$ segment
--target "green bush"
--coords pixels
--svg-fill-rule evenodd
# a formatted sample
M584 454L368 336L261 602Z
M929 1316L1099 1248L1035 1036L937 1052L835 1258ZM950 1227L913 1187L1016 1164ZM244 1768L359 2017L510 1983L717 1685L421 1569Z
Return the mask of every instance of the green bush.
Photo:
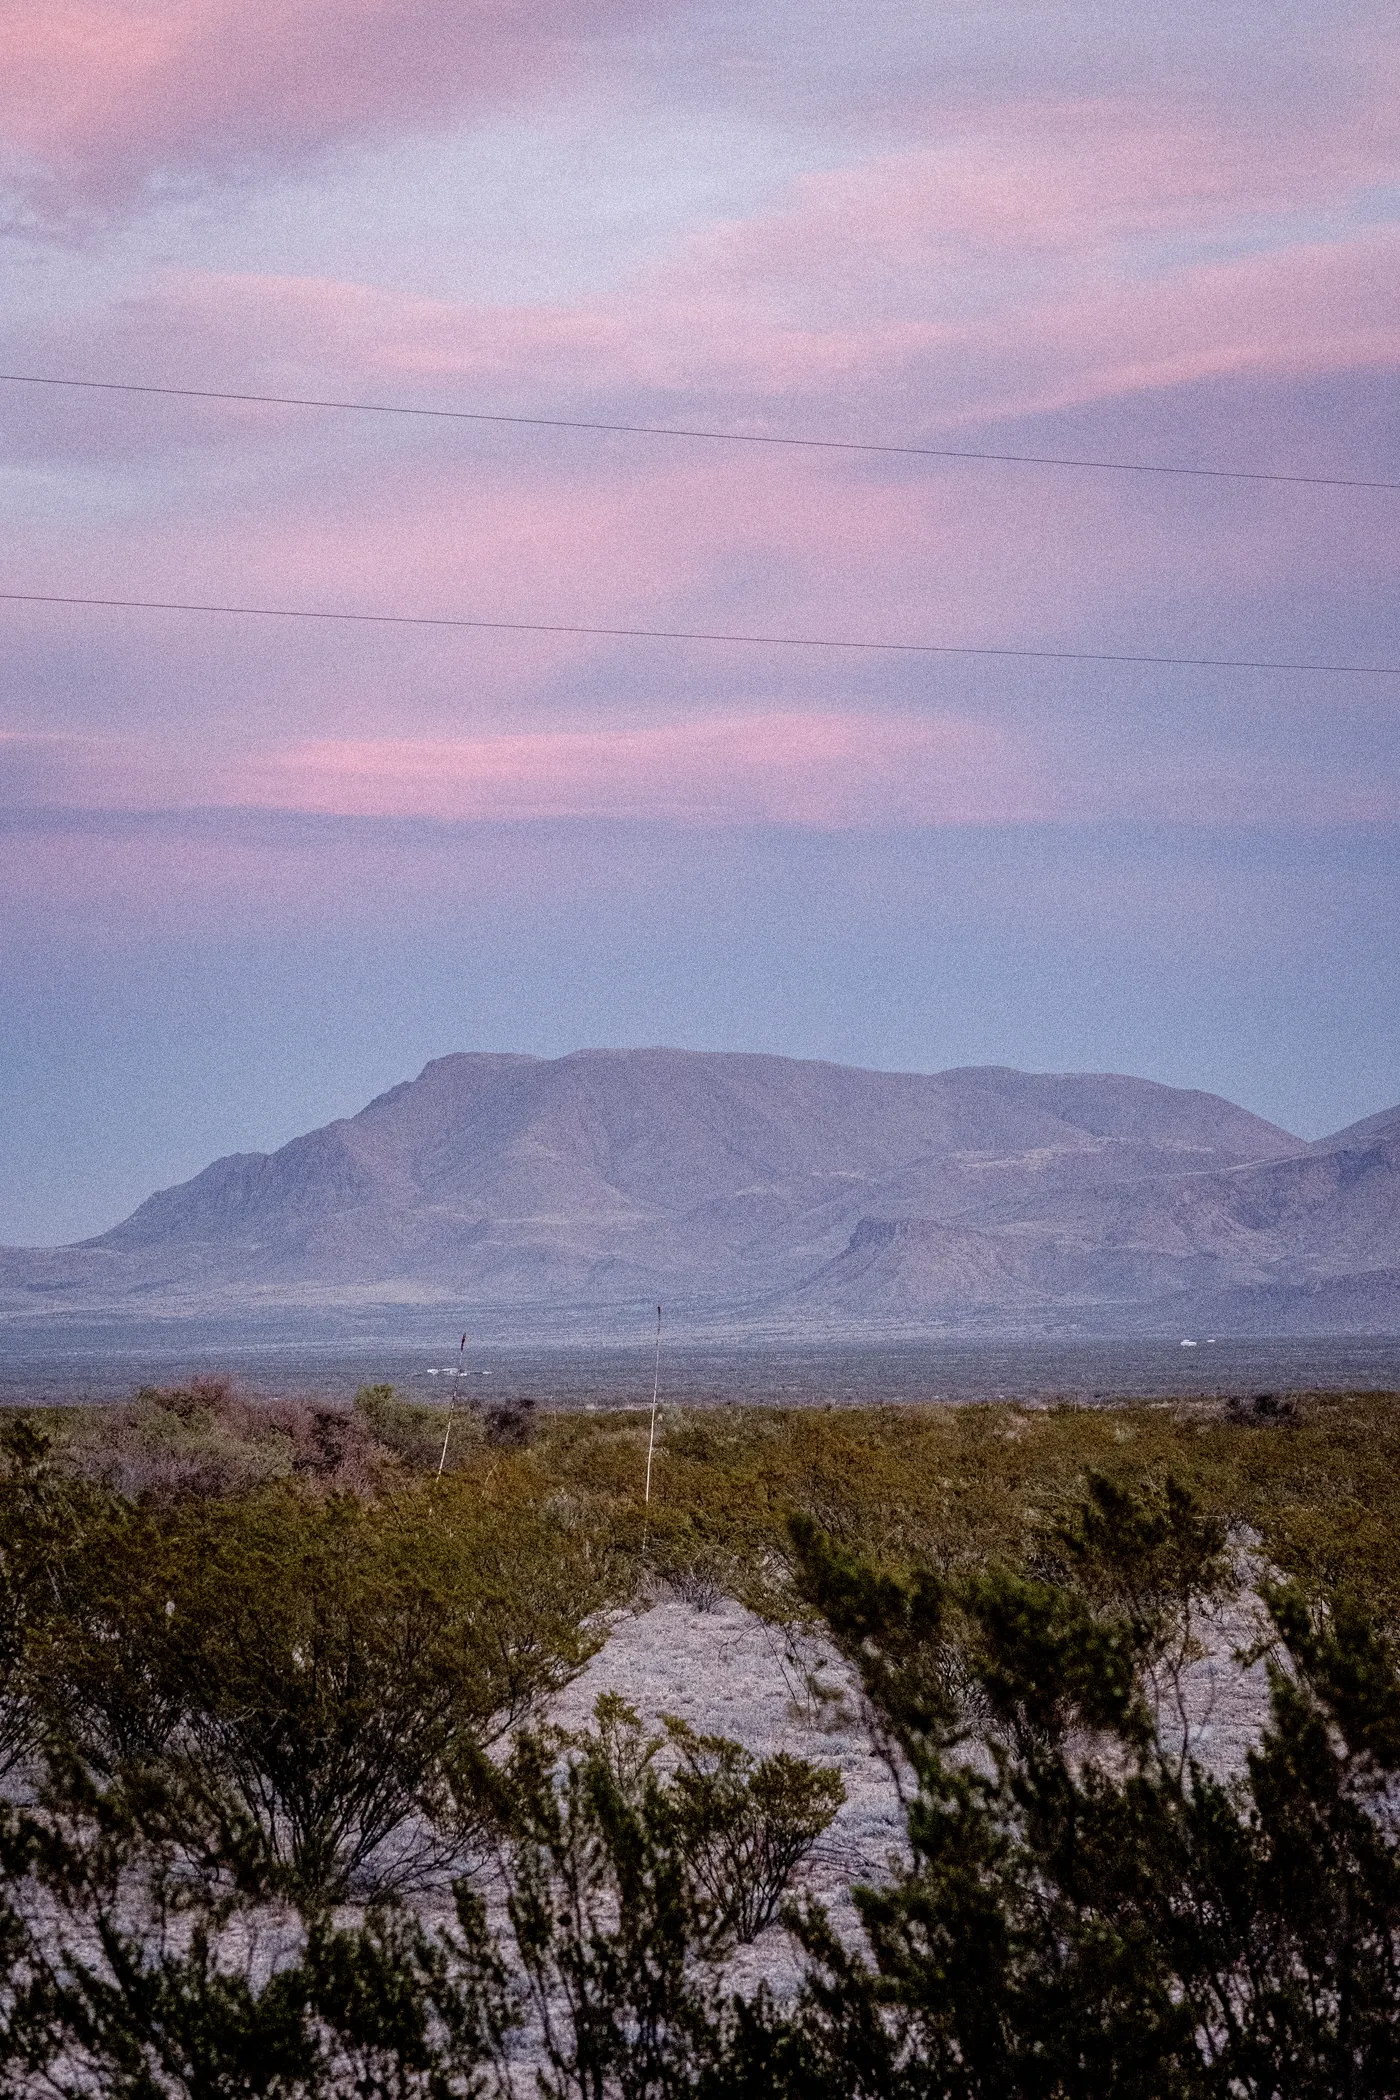
M718 1585L776 1617L788 1608L786 1515L801 1510L836 1538L891 1568L921 1564L951 1573L1035 1553L1049 1522L1081 1501L1091 1473L1133 1491L1177 1477L1209 1518L1257 1535L1265 1557L1319 1595L1348 1586L1379 1616L1400 1625L1400 1406L1395 1395L1293 1394L1267 1415L1210 1402L1048 1408L1007 1406L666 1410L653 1478L646 1567L704 1600ZM56 1410L42 1420L60 1471L112 1486L129 1499L244 1493L276 1478L373 1499L438 1469L445 1411L412 1403L385 1385L364 1388L350 1413L310 1402L258 1403L213 1380L179 1392L143 1394L123 1408ZM528 1453L491 1446L478 1410L459 1408L454 1418L448 1468L485 1488L503 1463L539 1502L560 1495L640 1575L648 1418L644 1410L541 1414Z
M457 1931L430 1930L392 1900L338 1918L321 1904L288 1908L226 1826L191 1823L187 1807L150 1780L95 1789L75 1766L54 1766L40 1810L0 1815L0 2093L139 2100L339 2100L349 2094L423 2100L484 2094L516 2014L477 1899L461 1891Z
M243 1392L227 1377L197 1377L186 1386L142 1388L125 1404L69 1412L62 1424L69 1450L87 1476L131 1499L240 1495L272 1481L294 1479L343 1491L372 1493L397 1470L392 1452L376 1440L360 1415L334 1403L308 1398L265 1400Z
M195 1576L171 1621L171 1661L188 1700L177 1761L207 1789L227 1788L296 1887L334 1898L348 1891L412 1886L458 1851L462 1825L451 1782L469 1748L493 1739L565 1680L590 1651L580 1623L600 1593L552 1526L521 1510L507 1533L440 1498L433 1508L421 1494L373 1507L339 1498L318 1504L275 1494L236 1509L206 1508L190 1546Z
M797 1867L808 1857L846 1798L839 1774L783 1751L758 1761L732 1739L697 1734L677 1719L667 1718L667 1746L677 1762L670 1786L679 1814L681 1841L697 1884L710 1902L719 1934L742 1944L752 1941L775 1920Z
M284 1489L242 1502L144 1509L63 1485L23 1438L14 1446L7 1550L74 1585L51 1614L17 1605L22 1677L32 1649L58 1685L61 1624L86 1595L90 1622L73 1665L120 1674L122 1593L165 1655L133 1672L132 1709L183 1675L187 1701L161 1752L101 1770L78 1736L96 1694L58 1696L34 1806L0 1810L0 2091L156 2096L381 2094L435 2100L499 2089L523 2022L544 2094L567 2100L978 2100L1383 2100L1400 2090L1400 1653L1363 1600L1280 1579L1262 1590L1272 1630L1269 1724L1238 1780L1216 1780L1194 1762L1162 1686L1236 1576L1221 1518L1171 1478L1137 1491L1097 1477L1080 1505L1037 1515L1029 1557L968 1567L885 1566L808 1518L791 1523L790 1552L804 1599L851 1662L907 1790L909 1857L881 1888L855 1891L866 1946L852 1951L811 1902L784 1912L806 1964L793 2002L732 1995L725 1968L745 1934L762 1928L840 1800L835 1775L668 1724L652 1734L614 1697L576 1737L528 1723L490 1756L487 1742L580 1652L560 1613L598 1543L575 1509L566 1524L537 1507L538 1454L496 1454L490 1504L481 1479L365 1505ZM499 1933L466 1877L449 1927L416 1918L351 1860L382 1775L396 1798L489 1824L506 1920ZM432 1704L458 1637L476 1642L459 1708ZM190 1585L171 1614L158 1600L177 1565ZM434 1731L444 1710L466 1716L450 1748Z
M838 1776L786 1755L755 1762L732 1741L696 1737L677 1723L649 1737L626 1702L612 1695L598 1701L595 1730L581 1735L524 1732L497 1785L513 1955L540 2029L547 2068L540 2074L543 2092L586 2100L613 2093L632 2099L688 2091L720 2061L730 2020L717 1969L734 1947L770 1922L799 1862L831 1820L843 1796Z
M414 1470L437 1472L449 1423L447 1408L430 1407L405 1400L390 1383L361 1386L354 1399L354 1414L377 1444ZM465 1410L451 1409L452 1436L448 1441L448 1465L460 1462L465 1444L473 1439L473 1425Z
M1078 1583L999 1568L960 1582L882 1577L809 1524L794 1527L804 1584L854 1664L918 1787L908 1820L913 1863L884 1890L856 1892L873 1959L852 1957L813 1913L799 1927L814 1967L787 2037L796 2091L846 2095L1129 2096L1393 2095L1400 2079L1400 1869L1393 1802L1400 1771L1400 1672L1395 1651L1353 1605L1319 1609L1293 1584L1266 1591L1279 1646L1271 1669L1272 1721L1238 1784L1219 1783L1182 1754L1152 1701L1146 1666L1221 1579L1214 1530L1180 1488L1154 1500L1100 1492L1062 1533ZM950 1637L965 1648L970 1701L943 1662Z
M57 1476L38 1449L15 1463L0 1508L6 1618L0 1629L0 1713L13 1761L46 1742L109 1779L154 1768L178 1779L183 1797L219 1801L256 1834L268 1862L298 1891L327 1898L409 1887L460 1854L478 1819L462 1783L476 1749L505 1733L578 1668L601 1636L590 1623L618 1594L612 1562L585 1527L564 1525L537 1505L527 1483L504 1481L494 1502L458 1479L370 1500L276 1485L242 1497L138 1502Z

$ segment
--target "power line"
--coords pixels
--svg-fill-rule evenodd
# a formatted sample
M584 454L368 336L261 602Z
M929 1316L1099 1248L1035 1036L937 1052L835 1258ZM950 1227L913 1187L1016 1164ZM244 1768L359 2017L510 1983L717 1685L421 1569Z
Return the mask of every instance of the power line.
M422 615L186 601L167 601L0 590L0 602L193 614L608 639L672 641L805 650L1002 659L1303 674L1400 678L1400 664L1364 664L1280 659L1242 659L1132 652L1089 651L702 630L666 629L436 615Z
M534 428L568 430L841 453L1022 465L1063 469L1358 490L1400 490L1400 481L1154 462L1002 452L992 450L742 432L696 426L671 426L343 400L26 374L0 374L0 383L242 404L264 405Z

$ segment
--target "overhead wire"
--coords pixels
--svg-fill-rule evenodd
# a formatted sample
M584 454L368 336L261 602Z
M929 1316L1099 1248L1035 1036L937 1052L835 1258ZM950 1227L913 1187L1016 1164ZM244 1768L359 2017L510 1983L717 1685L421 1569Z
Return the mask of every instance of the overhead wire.
M724 630L618 626L575 622L514 620L455 615L435 615L0 590L0 602L8 603L385 626L624 640L647 640L807 650L1015 660L1356 677L1400 678L1400 664L1178 655L1141 651L1090 651L1021 646L759 633Z
M614 434L822 452L997 464L1180 478L1357 490L1398 491L1400 480L1261 469L1031 453L898 442L739 431L696 425L671 425L286 395L37 374L0 373L0 383L234 404L259 405L480 424Z

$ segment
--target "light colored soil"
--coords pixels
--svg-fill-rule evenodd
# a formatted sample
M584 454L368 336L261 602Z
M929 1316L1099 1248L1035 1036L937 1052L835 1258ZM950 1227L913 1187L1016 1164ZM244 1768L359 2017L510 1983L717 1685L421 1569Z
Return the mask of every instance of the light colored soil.
M568 1729L586 1728L601 1694L618 1693L650 1724L674 1714L698 1732L729 1736L760 1757L782 1749L839 1770L846 1792L845 1804L796 1881L796 1891L819 1897L848 1945L861 1937L850 1888L882 1881L906 1852L904 1815L894 1777L869 1738L853 1673L828 1644L815 1635L788 1636L727 1598L706 1609L673 1597L618 1620L604 1646L552 1706L551 1718ZM1267 1716L1267 1682L1262 1662L1242 1670L1235 1653L1253 1644L1261 1624L1257 1601L1246 1594L1200 1629L1206 1654L1183 1672L1182 1691L1191 1754L1218 1778L1238 1773ZM798 1973L788 1938L780 1923L734 1958L733 1987L750 1989L763 1977L781 1994ZM1169 1696L1162 1720L1165 1741L1176 1739Z
M905 1850L904 1816L891 1772L869 1742L852 1673L828 1645L812 1637L792 1640L730 1599L721 1599L711 1610L670 1599L618 1622L605 1645L553 1706L552 1719L573 1730L587 1726L599 1695L621 1694L649 1724L674 1714L699 1733L729 1736L760 1757L783 1749L840 1771L847 1800L797 1879L796 1890L820 1898L844 1938L859 1936L850 1887L882 1880ZM749 1990L763 1977L779 1991L796 1975L786 1931L779 1923L734 1958L732 1986Z
M1216 1612L1200 1629L1205 1656L1187 1667L1182 1678L1190 1753L1203 1768L1221 1781L1242 1773L1248 1751L1257 1743L1268 1715L1268 1676L1263 1659L1242 1666L1242 1658L1261 1644L1268 1624L1258 1597L1248 1590ZM1163 1737L1169 1740L1171 1732L1164 1713Z
M814 1634L788 1635L726 1598L707 1608L668 1596L616 1621L602 1649L551 1705L549 1719L572 1731L588 1727L599 1696L619 1693L649 1725L674 1714L698 1733L729 1736L758 1757L785 1750L839 1770L846 1801L796 1880L796 1893L818 1897L847 1945L862 1937L850 1891L855 1884L878 1884L906 1854L904 1814L894 1776L869 1739L853 1674L829 1645ZM1267 1683L1262 1663L1242 1671L1234 1652L1252 1644L1259 1626L1258 1602L1246 1595L1201 1630L1208 1653L1183 1674L1184 1704L1193 1755L1222 1778L1239 1770L1267 1712ZM796 1990L801 1960L781 1922L735 1954L726 1971L726 1986L749 1995L764 1981L781 2002ZM263 1918L253 1940L237 1929L229 1938L230 1965L260 1979L294 1953L299 1935L289 1922ZM524 2100L543 2064L538 2023L529 2018L511 2044L510 2090ZM423 1892L415 1905L429 1924L448 1924L452 1906L444 1881ZM505 1923L501 1895L487 1874L484 1890L495 1925ZM92 1933L78 1931L77 1942L91 1959L100 1953Z

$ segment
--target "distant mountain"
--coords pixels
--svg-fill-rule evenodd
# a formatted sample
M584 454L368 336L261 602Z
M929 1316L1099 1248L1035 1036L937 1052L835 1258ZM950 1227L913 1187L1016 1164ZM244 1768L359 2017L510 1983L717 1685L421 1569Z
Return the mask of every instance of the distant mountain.
M858 1317L857 1308L943 1319L957 1305L995 1307L1017 1303L1114 1310L1114 1326L1208 1325L1229 1332L1400 1331L1400 1138L1399 1134L1343 1147L1326 1144L1290 1157L1074 1190L1051 1202L1031 1194L1017 1224L957 1224L929 1219L864 1219L839 1257L804 1284L801 1302Z
M1368 1117L1314 1143L1311 1149L1316 1152L1331 1152L1363 1149L1378 1141L1400 1138L1400 1105Z
M276 1322L308 1310L349 1315L449 1305L515 1334L632 1321L639 1306L661 1297L694 1329L846 1327L921 1330L1180 1327L1209 1306L1228 1332L1236 1316L1314 1330L1345 1307L1345 1325L1400 1331L1400 1108L1311 1146L1219 1097L1115 1075L1034 1075L999 1067L900 1075L773 1057L654 1050L581 1052L552 1061L508 1054L446 1056L360 1111L268 1154L233 1155L148 1201L113 1231L69 1249L0 1251L0 1311L9 1321L66 1311L159 1316L200 1311Z

